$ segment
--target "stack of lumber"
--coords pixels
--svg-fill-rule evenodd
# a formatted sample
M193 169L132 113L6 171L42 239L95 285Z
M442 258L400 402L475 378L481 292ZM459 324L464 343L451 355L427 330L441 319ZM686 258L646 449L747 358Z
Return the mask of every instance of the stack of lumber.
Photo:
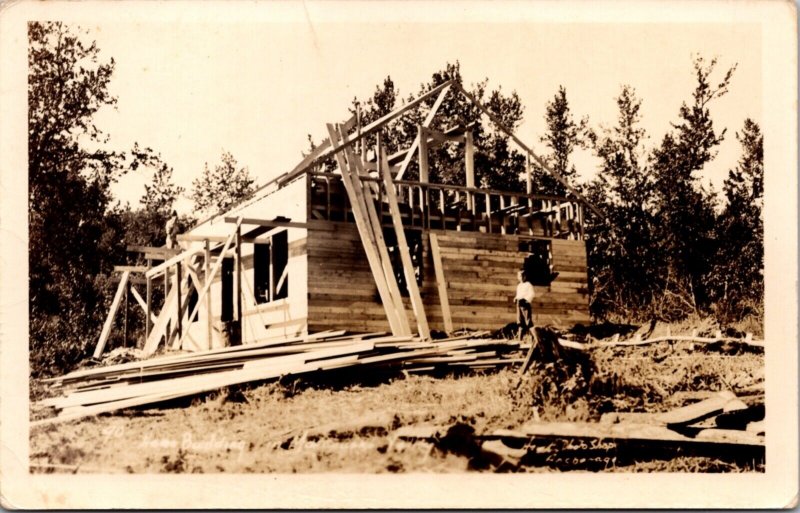
M56 416L34 422L34 425L65 421L136 406L146 405L199 394L238 384L276 379L286 376L338 369L391 365L416 372L447 368L463 368L484 369L519 363L519 342L487 339L485 331L436 341L426 341L410 336L387 336L383 333L352 335L339 331L318 334L306 337L237 346L186 354L173 355L81 370L48 380L60 393L57 397L42 400L37 406L54 407L58 412Z
M728 461L740 461L763 460L765 455L765 435L763 398L745 400L729 391L709 393L706 399L678 408L658 413L612 412L604 414L598 422L553 422L535 421L514 429L501 429L475 434L469 426L466 433L459 425L415 425L403 426L393 431L389 436L406 441L429 441L446 450L480 444L481 454L467 453L470 457L487 458L496 466L548 466L567 469L601 470L617 463L626 465L638 461L669 458L679 455L703 456ZM459 432L460 443L456 445L447 441Z

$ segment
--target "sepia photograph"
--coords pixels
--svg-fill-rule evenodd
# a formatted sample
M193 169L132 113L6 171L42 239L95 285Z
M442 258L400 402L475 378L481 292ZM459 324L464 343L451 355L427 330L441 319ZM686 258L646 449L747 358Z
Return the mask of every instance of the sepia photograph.
M796 9L792 2L698 2L695 13L685 5L651 2L111 2L13 3L3 11L3 63L17 71L4 87L3 457L44 492L16 504L6 476L4 506L44 507L575 507L797 505ZM172 499L126 499L151 486L248 477L239 486L287 488L252 500L200 501L187 485ZM662 476L679 484L651 501L604 492L572 500L534 490ZM763 498L738 501L724 486L760 482ZM69 487L123 487L96 503ZM470 489L537 485L512 499ZM692 503L708 480L724 478L720 488Z

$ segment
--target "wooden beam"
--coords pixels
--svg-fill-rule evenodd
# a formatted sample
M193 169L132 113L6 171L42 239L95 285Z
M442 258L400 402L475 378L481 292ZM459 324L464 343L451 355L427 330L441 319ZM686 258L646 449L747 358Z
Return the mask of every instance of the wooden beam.
M453 81L447 81L412 101L396 109L363 128L359 134L352 138L345 144L337 148L335 145L330 149L319 156L316 160L327 158L333 154L341 151L345 146L349 146L370 135L381 128L386 124L401 116L406 112L416 107L430 97L450 87ZM297 170L291 175L281 179L277 182L280 184L286 183L291 180L297 175L305 171L313 162L303 168Z
M145 313L146 317L148 314L148 310L149 310L145 301L141 296L137 289L131 285L130 290L131 294ZM154 323L156 319L154 315L150 312L149 320Z
M400 323L398 313L395 309L393 298L389 292L388 285L373 238L370 234L370 228L367 224L367 219L361 207L361 202L354 189L354 183L350 177L344 155L338 151L335 156L342 175L342 182L350 199L351 207L365 252L371 270L383 305L386 312L388 321L393 334L400 335L402 330ZM327 124L327 129L331 140L335 145L340 145L340 136L332 124Z
M428 138L440 144L448 142L465 143L466 141L466 131L462 134L454 134L443 132L428 128L426 131Z
M182 306L177 311L176 329L172 329L168 335L165 342L166 347L171 345L173 350L177 350L181 348L181 344L186 334L180 331L180 327L183 319L186 315L188 308L188 299L194 287L188 275L187 275L181 283L177 284L176 288L179 290L178 299ZM183 292L185 286L187 291Z
M159 275L167 271L171 266L183 261L199 253L203 249L189 249L180 253L159 265L152 268L146 272L146 276L151 278Z
M180 289L183 279L182 274L183 264L179 263L176 267L176 287L180 288L177 297L177 319L176 317L177 332L181 337L183 333L182 326L182 292L181 294Z
M127 289L128 279L130 275L130 271L124 271L118 287L112 302L110 310L104 323L98 343L93 354L93 358L99 358L103 352L112 328L114 319L120 304L121 300Z
M206 304L207 324L207 341L208 349L211 349L212 343L212 313L211 296L208 294L205 300ZM211 257L210 252L210 242L206 238L204 245L204 263L205 271L204 276L207 280L210 275L210 261Z
M382 153L380 155L382 166L381 172L397 241L407 287L416 319L420 337L424 340L430 340L430 331L415 274L407 242L390 170L386 155Z
M361 161L354 153L351 148L346 148L345 151L351 164L350 173L356 191L366 208L368 224L371 227L388 285L400 323L403 335L410 334L411 330L406 313L403 300L384 238L381 224L376 212L371 190L369 184L361 181L360 177L366 175L361 165ZM343 134L343 141L347 142L347 136Z
M241 283L242 277L242 263L241 246L242 242L241 237L241 223L236 228L236 239L235 262L236 266L234 278L234 292L235 296L234 307L234 320L240 324L242 319L242 301L241 303L242 289Z
M442 88L440 93L435 102L422 124L423 127L428 128L439 109L446 95L450 88L451 82L448 81L446 86ZM417 138L409 149L405 157L395 178L398 180L402 179L405 172L420 142Z
M261 199L263 195L257 194L264 190L282 186L290 182L313 166L318 161L323 160L342 150L342 148L330 148L330 141L325 141L320 146L326 147L317 151L313 151L311 155L305 158L291 171L277 177L257 189L250 198L233 207L229 211L239 210ZM452 85L453 81L449 80L415 99L380 118L361 130L359 134L348 143L352 144L370 135L409 110L414 108L427 99ZM217 217L212 216L197 225L201 225ZM341 128L346 132L350 130L344 127L355 120L350 120ZM435 103L434 107L439 108Z
M243 218L241 224L256 225L266 227L272 227L293 228L308 229L310 224L303 222L293 222L290 220L269 220L250 218ZM231 216L226 216L224 219L226 223L237 223L239 218Z
M126 285L126 290L124 294L123 317L123 346L127 348L128 334L128 318L129 302L128 298L131 287L129 280Z
M419 149L419 181L422 183L428 183L429 181L428 148L427 139L427 132L426 127L418 126L418 134L417 138Z
M466 134L465 151L465 161L466 183L466 188L475 188L474 156L474 146L472 133L468 131Z
M530 155L526 153L526 192L528 195L532 194L532 168Z
M567 182L567 180L554 170L550 168L547 164L526 145L492 113L471 94L458 84L453 85L489 118L496 126L499 130L503 132L509 137L522 149L536 161L541 167L547 171L566 187L566 189L578 199L583 202L599 216L605 220L605 217L603 213Z
M128 280L129 283L139 285L143 285L146 283L146 279L143 277L138 277L131 275ZM121 278L121 274L116 275L112 275L109 280L113 283L119 283Z
M453 332L453 326L446 281L445 278L440 249L437 235L431 231L430 236L430 242L431 252L437 284L438 295L439 295L445 331L449 334Z
M378 253L383 272L399 323L402 334L406 335L411 333L402 298L388 251L384 238L382 228L376 212L370 185L361 181L360 177L366 175L359 160L351 148L346 148L345 152L349 167L348 175L354 186L354 190L357 196L366 219L366 223L372 242ZM347 141L347 137L344 133L342 141Z
M147 246L129 245L125 248L128 252L141 253L146 253L161 254L170 256L174 256L180 253L182 251L178 248L157 247Z
M461 126L457 125L450 127L443 132L433 131L436 134L441 135L441 141L434 138L432 133L429 133L427 140L429 149L436 147L441 146L443 142L465 142L466 136L464 135L466 131L474 127L475 123L471 123L466 130ZM387 157L389 164L394 176L396 176L400 169L400 165L395 164L401 162L405 159L409 151L416 152L418 143L415 139L408 148L399 150ZM377 170L377 164L373 164L375 170ZM462 135L455 135L461 130ZM401 179L395 178L395 181L400 181Z
M210 274L205 277L206 281L201 292L199 293L197 303L188 318L192 319L196 316L201 303L210 289L214 277L221 267L224 259L222 258L218 258L213 267ZM237 230L241 224L243 218L239 218L233 231L229 236L222 249L221 255L225 254L229 248L237 233ZM182 337L180 341L182 342Z
M145 337L145 341L148 340L152 326L151 322L152 310L152 278L146 276L146 308ZM149 267L150 262L148 262Z
M132 272L141 273L146 272L149 268L146 266L114 266L114 272L125 272L134 273Z

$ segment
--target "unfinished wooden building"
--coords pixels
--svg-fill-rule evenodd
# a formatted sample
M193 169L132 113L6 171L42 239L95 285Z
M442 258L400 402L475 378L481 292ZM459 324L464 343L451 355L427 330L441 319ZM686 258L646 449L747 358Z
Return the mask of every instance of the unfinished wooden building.
M584 203L576 193L569 198L535 195L530 176L530 160L539 158L457 84L446 83L371 124L360 128L354 119L340 125L328 125L329 138L289 172L267 184L253 198L177 237L181 248L165 252L162 263L144 268L122 268L121 292L130 271L143 273L147 283L147 301L137 293L137 301L149 310L145 351L150 354L164 343L167 347L197 350L305 335L326 330L429 335L434 330L451 333L462 328L494 330L516 321L514 299L518 271L524 268L536 288L535 323L566 326L589 322L586 251L583 234ZM472 138L470 130L438 132L429 128L446 94L464 94L529 156L527 193L490 190L475 185ZM465 187L429 183L428 152L432 144L464 144ZM387 124L407 111L434 101L410 148L389 156L380 147L380 134ZM164 285L170 289L162 306L156 308L150 303L150 289ZM412 159L417 159L419 180L402 179ZM325 172L319 164L326 158L336 162L335 172ZM96 353L103 352L103 337Z

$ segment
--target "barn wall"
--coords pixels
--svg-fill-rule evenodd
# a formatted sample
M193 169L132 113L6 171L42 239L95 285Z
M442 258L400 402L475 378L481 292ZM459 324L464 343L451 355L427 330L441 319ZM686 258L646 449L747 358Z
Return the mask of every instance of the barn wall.
M470 232L437 231L454 329L465 328L496 330L516 320L513 300L517 282L516 274L527 254L517 250L521 237ZM357 331L390 331L355 224L331 223L333 230L310 230L307 242L308 260L309 330L346 329ZM583 241L552 240L554 270L559 273L550 287L536 287L537 296L534 306L537 323L567 326L589 321L585 246ZM431 329L443 330L444 326L427 233L423 236L424 252L422 296ZM410 302L406 297L406 309L412 326L414 321Z

